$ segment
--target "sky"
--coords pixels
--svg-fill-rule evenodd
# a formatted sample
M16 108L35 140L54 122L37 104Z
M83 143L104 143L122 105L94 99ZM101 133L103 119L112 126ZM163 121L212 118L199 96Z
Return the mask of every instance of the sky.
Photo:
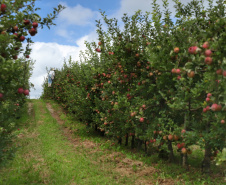
M52 12L53 8L60 4L64 5L66 8L58 16L54 22L57 26L52 26L49 30L46 26L44 29L38 29L38 33L32 38L35 43L31 46L32 50L30 58L35 61L33 72L30 82L34 84L35 89L31 89L30 96L31 99L35 99L40 97L42 93L42 85L47 74L46 67L49 69L53 67L59 69L63 66L65 59L68 60L71 55L73 61L78 61L80 51L86 50L85 41L92 42L98 42L98 38L96 32L96 24L95 20L101 19L100 10L105 12L109 18L116 18L120 20L124 13L132 16L137 10L152 12L152 0L80 0L64 0L60 1L52 0L36 0L36 6L42 9L36 12L42 17L46 17L46 15ZM171 12L174 13L173 5L174 5L173 1L169 0L169 7ZM190 0L180 0L184 3L190 2ZM205 5L207 5L209 1L204 0ZM156 1L161 5L161 0Z

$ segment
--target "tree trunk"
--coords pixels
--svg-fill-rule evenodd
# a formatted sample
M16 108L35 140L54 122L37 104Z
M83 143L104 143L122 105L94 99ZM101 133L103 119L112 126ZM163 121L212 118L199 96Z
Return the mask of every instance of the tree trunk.
M205 154L204 158L202 162L202 172L204 173L208 173L209 175L210 171L211 157L211 148L208 142L206 142L205 145Z
M134 149L135 145L135 136L132 136L131 145L131 149Z
M128 134L127 132L126 137L125 146L128 146Z
M169 155L169 160L170 162L174 162L174 155L173 151L172 142L170 141L168 141L168 145Z

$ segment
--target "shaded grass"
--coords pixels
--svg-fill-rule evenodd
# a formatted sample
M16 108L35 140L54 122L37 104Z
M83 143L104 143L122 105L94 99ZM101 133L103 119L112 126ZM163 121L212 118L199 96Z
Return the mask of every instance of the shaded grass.
M33 184L60 184L58 185L72 184L133 184L135 179L129 179L125 177L115 179L115 177L119 177L120 175L111 171L111 165L104 166L103 164L97 164L93 165L93 161L95 160L95 155L92 155L93 158L86 154L86 150L83 150L82 147L75 148L71 146L70 142L63 136L60 126L52 116L51 116L44 103L39 100L33 100L35 116L31 119L26 116L23 119L31 124L25 126L17 133L19 137L18 141L15 144L19 146L18 150L14 159L4 168L0 172L0 184L8 185ZM103 154L96 154L96 158Z
M148 156L142 151L137 152L131 151L131 149L122 145L117 145L117 140L114 138L109 138L100 136L99 133L95 132L93 128L89 128L84 124L78 121L76 121L73 115L67 114L66 116L65 112L61 112L61 119L65 121L66 126L70 128L74 133L75 136L78 136L83 139L87 139L92 141L95 143L99 143L102 149L107 149L109 150L122 152L124 154L129 158L142 161L146 164L150 165L154 165L156 168L161 170L161 173L154 174L153 178L157 179L158 177L179 179L183 179L183 184L193 184L197 185L206 184L215 184L217 185L222 184L226 184L224 180L226 166L224 164L221 166L216 166L213 161L211 169L212 168L213 173L210 177L210 175L202 174L201 169L201 162L203 158L204 154L202 150L200 150L198 146L193 146L194 149L192 154L188 157L189 170L186 169L179 165L180 158L180 154L175 150L175 163L169 163L166 161L161 159L155 154ZM61 108L56 102L47 100L51 103L55 110L60 110Z

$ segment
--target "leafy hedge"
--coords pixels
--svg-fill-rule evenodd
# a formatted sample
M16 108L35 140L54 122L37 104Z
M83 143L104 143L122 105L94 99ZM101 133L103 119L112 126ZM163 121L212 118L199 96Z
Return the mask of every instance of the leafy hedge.
M10 151L10 143L12 138L11 131L16 128L15 119L19 118L21 113L21 109L26 102L26 98L29 94L29 88L34 85L29 82L33 66L33 61L28 58L31 51L30 47L33 42L32 41L31 36L36 36L38 29L43 28L44 25L48 26L53 25L52 20L56 18L56 16L63 8L60 4L53 14L47 18L42 19L39 15L35 13L39 8L35 8L35 0L22 0L18 1L8 0L0 1L0 162L2 162L7 151ZM18 58L18 54L23 54L23 57ZM26 48L23 47L23 42L26 42Z
M209 171L211 159L225 147L225 134L226 128L225 123L226 99L226 47L225 43L226 37L226 29L225 6L222 1L218 1L215 7L209 0L209 7L205 9L199 1L192 1L186 5L175 0L176 16L176 21L172 21L167 0L163 1L165 11L161 12L156 0L153 0L153 11L150 18L150 13L143 14L139 11L130 17L125 14L122 18L124 29L119 29L118 19L108 19L104 12L100 12L107 27L106 32L103 28L101 21L97 21L97 32L99 36L99 43L87 43L87 50L82 54L79 62L66 62L62 69L57 70L52 88L47 87L47 79L43 85L44 89L43 98L53 98L62 104L64 108L73 113L86 124L100 130L106 135L117 137L120 144L123 137L128 144L128 137L132 136L132 148L135 142L140 146L144 145L145 150L150 147L159 152L167 150L170 160L174 161L174 154L173 145L176 145L177 151L181 153L184 166L187 162L187 155L192 153L191 145L198 145L206 151L202 164L203 168Z

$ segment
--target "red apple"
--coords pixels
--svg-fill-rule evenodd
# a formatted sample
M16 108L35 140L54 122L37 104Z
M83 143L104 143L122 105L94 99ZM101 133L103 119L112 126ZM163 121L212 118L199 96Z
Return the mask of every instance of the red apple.
M193 78L195 76L195 72L193 71L188 72L187 74L189 78Z
M175 49L174 47L174 52L177 53L179 53L179 49L180 50L177 46Z
M205 56L208 57L210 57L212 55L212 51L210 50L206 50L205 52Z
M169 134L171 135L168 135L168 140L173 140L173 135Z
M210 93L208 93L207 96L209 98L213 95Z
M24 92L24 95L28 96L29 94L29 90L25 89L27 90L24 90L23 94Z
M210 100L211 99L207 97L206 100L206 102L209 102Z
M24 36L20 36L19 40L22 42L26 39L25 38Z
M221 105L217 105L217 111L221 111L222 110L222 106Z
M24 56L27 58L29 58L29 55Z
M225 120L221 120L221 124L225 124Z
M30 20L24 20L24 24L26 25L30 24Z
M144 118L142 116L139 121L142 122L144 122Z
M18 57L17 55L14 55L13 58L14 59L16 60Z
M177 79L180 80L181 78L181 76L177 76Z
M38 27L38 23L37 22L33 22L32 24L33 28L37 28Z
M0 99L4 98L3 97L3 94L1 92L0 94Z
M175 72L176 74L176 69L175 68L170 71L174 74Z
M17 38L18 37L18 33L13 33L13 35Z
M101 49L100 48L96 48L97 53L98 52L101 52Z
M206 108L203 108L203 111L204 113L208 111L207 110Z
M21 94L24 92L23 88L18 88L18 93Z
M179 142L177 145L178 150L179 149L181 148L181 144Z
M219 69L215 72L219 75L223 74L222 73L222 69Z
M176 74L180 74L181 70L180 69L176 69Z
M35 28L31 28L29 31L30 35L33 36L37 33L37 30Z
M203 42L205 43L201 46L205 49L208 49L209 47L209 43L207 42Z
M6 5L5 4L1 4L1 8L0 8L2 12L5 12L6 9Z
M223 71L223 76L226 77L226 70Z
M14 31L18 31L18 26L14 26L13 29Z
M187 153L187 149L186 148L182 148L181 151L184 155L185 154Z
M186 130L184 128L181 132L182 134L186 132Z
M188 50L189 53L192 54L196 54L197 52L198 47L196 46L191 46Z
M212 58L210 57L206 57L205 59L205 63L209 65L213 64L212 63Z
M212 104L211 109L213 111L217 111L218 109L218 105L216 104Z
M206 109L206 111L209 111L210 110L210 106L207 106Z

